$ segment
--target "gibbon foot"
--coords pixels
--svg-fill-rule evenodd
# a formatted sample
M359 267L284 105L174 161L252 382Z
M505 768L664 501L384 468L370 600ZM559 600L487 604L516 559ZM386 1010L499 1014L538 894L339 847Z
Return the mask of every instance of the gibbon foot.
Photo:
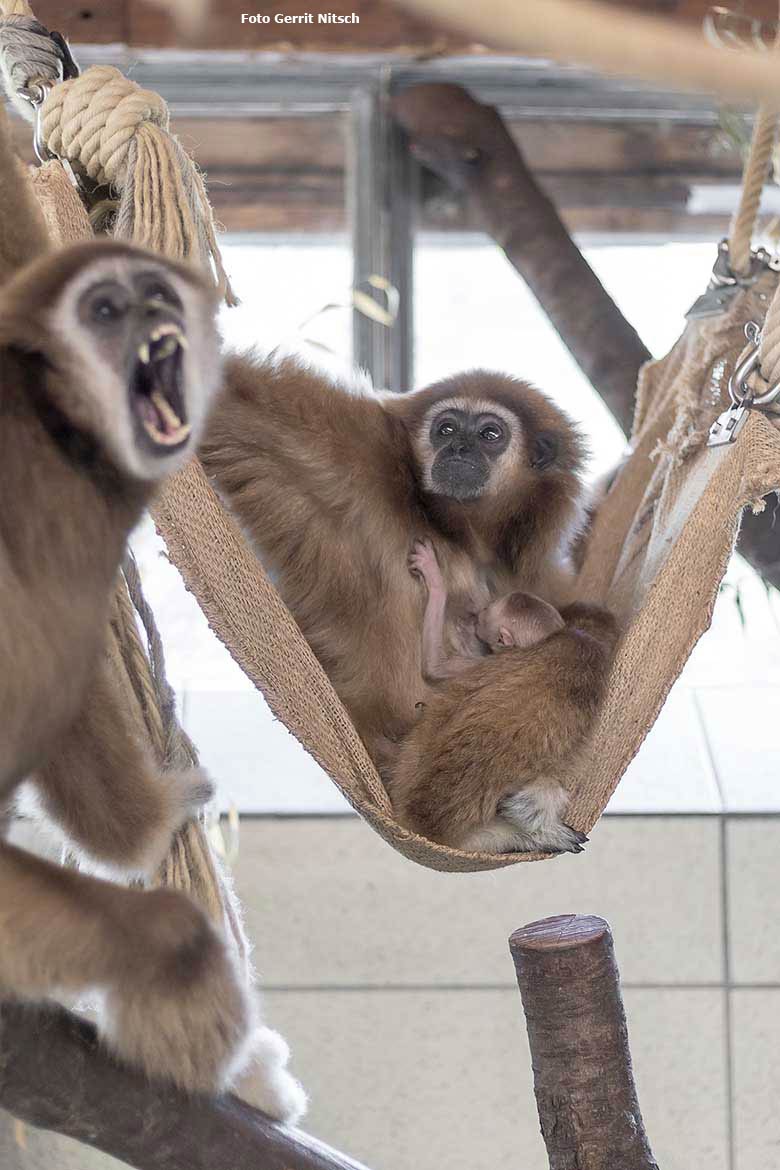
M497 811L499 820L505 823L511 836L510 849L517 852L581 853L588 839L586 835L561 821L560 814L569 799L569 794L562 786L540 780L503 799L499 804Z
M197 818L204 807L215 797L215 786L204 770L198 767L161 773L157 781L164 787L168 804L168 813L145 846L136 868L149 875L156 873L168 854L175 833L191 820Z
M571 837L573 843L567 851L572 852L582 852L585 844L589 843L589 837L584 833L573 828L567 824L563 824L562 829L566 831Z
M150 1078L169 1080L189 1092L212 1092L227 1089L250 1060L255 1006L240 979L224 943L204 914L185 895L165 890L155 890L142 895L145 908L137 918L138 930L127 943L136 953L128 956L120 976L106 989L104 1029L109 1044L120 1058L143 1069Z
M288 1070L289 1048L282 1036L268 1027L261 1026L256 1029L251 1041L252 1061L237 1089L240 1096L246 1101L275 1119L288 1124L296 1124L305 1113L308 1103L307 1096L302 1086Z

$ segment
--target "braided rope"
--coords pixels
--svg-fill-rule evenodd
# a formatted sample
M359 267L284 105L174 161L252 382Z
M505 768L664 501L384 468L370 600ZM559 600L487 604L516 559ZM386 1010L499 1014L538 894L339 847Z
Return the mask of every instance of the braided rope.
M33 17L32 8L26 0L0 0L0 13L3 17L18 16Z
M69 162L100 187L107 187L119 195L114 236L152 248L175 260L190 261L214 273L217 286L228 304L237 304L220 255L211 207L199 169L171 133L168 105L157 93L143 89L112 66L94 66L78 77L62 81L62 53L45 28L36 21L27 2L0 0L0 69L7 95L28 120L33 112L17 91L41 80L52 84L39 115L42 138L51 153Z
M32 120L33 112L29 104L18 98L17 92L40 83L57 83L62 75L62 53L45 29L34 17L24 14L11 14L0 19L0 65L4 86L15 106L27 120Z
M747 276L750 271L751 245L755 229L762 193L767 179L779 123L778 109L772 106L762 105L757 116L749 153L744 169L742 190L739 205L732 219L729 231L729 255L731 270L738 276Z
M159 762L167 769L189 768L198 764L198 754L191 740L178 722L175 695L167 679L163 643L151 609L144 595L139 571L133 555L128 551L122 568L122 580L115 596L114 618L119 648L131 683L141 706L151 742ZM157 878L157 884L189 893L215 922L226 927L232 936L238 958L248 973L249 948L237 903L229 882L210 848L203 827L197 822L188 822L177 834ZM140 618L146 637L146 646L142 644L136 616Z
M112 66L92 66L81 77L58 84L49 95L43 107L42 122L43 137L50 149L58 155L80 163L90 178L101 184L109 183L121 188L127 179L128 157L132 143L142 126L151 125L167 130L169 126L168 106L158 94L143 89Z

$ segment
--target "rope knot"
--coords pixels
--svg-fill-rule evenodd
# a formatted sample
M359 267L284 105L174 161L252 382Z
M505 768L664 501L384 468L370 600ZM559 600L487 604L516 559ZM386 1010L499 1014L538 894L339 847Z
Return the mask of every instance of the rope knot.
M42 113L43 138L54 154L80 162L88 176L99 184L110 184L121 188L126 183L132 144L145 127L155 127L167 132L169 125L169 109L161 97L123 76L118 69L110 66L94 66L79 77L56 86L46 99Z

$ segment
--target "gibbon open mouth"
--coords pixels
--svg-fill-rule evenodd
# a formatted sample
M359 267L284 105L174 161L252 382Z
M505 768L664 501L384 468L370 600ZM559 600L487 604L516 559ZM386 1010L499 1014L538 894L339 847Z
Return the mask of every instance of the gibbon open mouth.
M183 360L187 342L181 330L176 324L171 322L158 326L140 346L131 381L131 399L132 407L146 434L160 453L181 446L189 436L191 427L187 420L183 389Z

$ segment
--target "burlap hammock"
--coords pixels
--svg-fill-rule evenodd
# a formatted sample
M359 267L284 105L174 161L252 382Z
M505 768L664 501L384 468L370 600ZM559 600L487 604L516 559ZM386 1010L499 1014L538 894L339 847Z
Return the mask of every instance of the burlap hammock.
M733 548L742 509L780 487L780 437L776 421L753 410L735 443L714 448L706 446L709 425L728 406L728 380L744 353L746 322L761 322L773 303L760 352L761 370L771 383L780 373L780 298L773 302L778 277L766 261L750 258L749 243L776 127L773 114L759 118L742 204L733 226L729 249L718 257L721 270L708 315L692 317L668 357L648 364L640 374L631 450L596 518L579 578L579 597L604 604L616 613L625 627L602 710L589 740L567 771L573 801L566 818L578 829L590 831L647 734L699 637L709 626L718 589ZM539 854L496 855L458 851L419 837L395 821L388 795L347 713L302 634L196 460L168 484L152 508L155 522L188 589L195 595L211 627L275 713L327 773L357 812L390 844L409 859L438 870L475 872L539 858ZM55 122L62 103L56 96L43 106L43 123L51 100ZM71 157L60 133L57 152L77 163L78 149Z

